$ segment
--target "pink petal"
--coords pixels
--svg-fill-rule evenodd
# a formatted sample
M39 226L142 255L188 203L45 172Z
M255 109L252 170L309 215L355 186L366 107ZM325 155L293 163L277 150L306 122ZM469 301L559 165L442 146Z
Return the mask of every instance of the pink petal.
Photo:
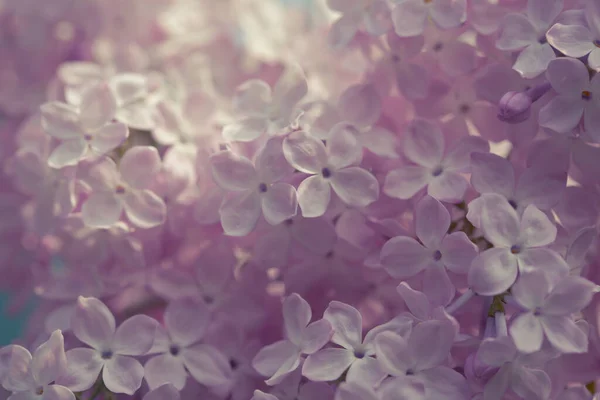
M212 175L216 183L223 189L236 191L253 189L258 184L256 171L251 161L245 157L236 154L230 151L223 151L213 154L210 158L210 162Z
M321 319L312 323L307 326L302 335L301 346L302 352L305 354L312 354L319 350L329 342L334 332L330 322L325 319Z
M343 120L347 121L360 127L367 127L373 125L379 118L381 114L381 100L375 86L371 84L352 85L344 91L341 96L338 104Z
M359 167L348 167L335 172L331 178L330 182L333 189L343 202L349 205L359 207L365 207L377 200L379 196L379 184L376 178L366 170Z
M384 369L393 376L404 376L406 372L414 367L415 361L407 341L401 336L396 333L389 331L378 334L374 341L377 358L381 363Z
M512 197L515 186L515 177L513 168L511 163L506 159L491 153L473 153L471 156L471 183L476 190L481 194L488 193L497 193L509 199Z
M311 319L312 315L311 309L308 303L301 297L295 293L286 298L283 303L283 315L285 323L285 328L288 339L295 344L299 346L302 341L302 337L303 333Z
M551 383L550 379L545 371L521 367L517 371L513 371L511 385L512 390L522 398L541 399L546 399L550 397Z
M295 240L297 240L303 246L316 254L320 254L324 255L332 249L337 239L337 234L332 224L324 218L308 218L296 217L293 221L291 229L291 232Z
M428 93L430 81L430 77L426 69L419 65L410 63L401 63L394 66L396 82L398 89L401 93L404 96L408 99L423 99Z
M140 74L134 73L121 73L113 77L112 77L109 84L116 98L118 103L122 105L128 103L138 100L148 95L148 81L146 77Z
M60 169L66 166L71 166L76 165L82 159L86 152L87 148L87 143L81 137L64 141L54 148L48 158L48 165L54 168Z
M297 195L298 202L302 211L302 215L307 218L311 218L318 217L324 214L330 202L331 190L329 183L325 179L320 176L315 175L307 178L298 186Z
M300 356L299 349L291 342L287 340L282 340L262 348L254 358L251 365L262 375L270 377L273 381L296 369L300 363Z
M569 268L564 259L555 251L547 248L530 248L518 254L518 258L519 270L522 272L530 271L536 269L540 269L556 277L563 277L567 275Z
M527 310L533 311L537 308L542 306L546 297L549 293L551 289L551 283L544 272L541 270L535 270L520 274L520 275L515 284L511 287L511 292L516 302Z
M110 122L116 114L117 108L117 102L109 86L104 83L92 85L82 93L80 108L80 123L83 128L89 130L95 130L100 128Z
M55 330L47 341L43 343L35 350L31 364L31 372L38 385L46 385L56 380L62 374L66 371L67 363L64 347L64 339L60 330Z
M546 34L546 36L548 43L566 55L577 58L584 56L594 49L592 33L585 26L577 25L565 25L558 23L552 26Z
M136 356L145 355L152 348L158 323L152 318L139 314L131 317L124 321L117 329L113 340L112 349L114 353L127 356Z
M120 182L120 174L114 161L109 156L104 156L94 163L88 172L87 176L84 177L84 180L94 191L107 190L113 191Z
M156 356L150 359L144 366L144 373L145 379L152 391L166 384L171 384L178 390L182 390L186 384L187 374L183 364L183 360L179 357L175 357L167 353Z
M100 353L92 349L84 348L77 348L66 351L67 363L67 372L56 381L56 383L66 387L75 392L85 391L91 388L96 381L105 362L100 357Z
M518 272L517 261L508 249L494 248L485 251L479 255L474 259L468 274L469 285L476 293L487 296L496 295L502 293L512 286L516 279Z
M451 281L444 267L438 264L434 264L425 269L423 280L423 291L431 301L432 306L447 306L455 296L455 287Z
M143 400L180 400L180 395L178 390L173 384L167 383L147 393L143 398Z
M428 120L417 118L411 122L404 136L404 153L407 158L419 165L431 168L439 167L444 153L444 137L437 123Z
M274 137L267 140L263 147L257 153L254 164L258 175L261 182L272 183L283 179L290 175L293 171L293 169L285 158L283 151L283 142L281 137Z
M42 400L75 400L75 396L72 391L65 387L60 385L51 385L45 387L43 395Z
M488 196L486 199L481 212L481 224L487 239L497 247L510 247L515 244L520 234L520 224L518 214L505 198L497 197Z
M477 57L476 48L470 45L460 41L454 41L444 45L443 49L439 54L439 62L442 69L448 76L453 77L464 75L474 70L477 66Z
M527 7L527 16L532 23L541 30L548 29L561 12L563 10L564 4L563 0L533 0L528 2Z
M204 302L189 298L184 298L172 301L167 307L164 316L164 323L171 339L174 343L182 347L187 347L199 341L204 335L209 323L210 317L210 312Z
M372 2L366 8L364 18L365 30L374 36L379 36L384 34L392 28L393 24L391 18L391 11L387 3L383 0L377 0Z
M510 334L518 350L524 353L532 353L540 350L542 346L544 336L540 322L536 316L533 313L529 312L517 316L512 322L510 328Z
M327 163L327 154L325 146L320 140L302 131L292 133L285 138L283 145L283 151L286 159L293 167L302 172L314 174L321 172L321 169L325 167Z
M395 6L392 11L392 19L395 29L395 31L398 36L405 37L417 36L422 34L425 26L428 15L428 7L422 0L407 0Z
M560 94L571 96L579 96L582 90L585 90L589 85L590 79L585 66L581 61L569 58L559 58L550 63L547 70L546 75L554 90Z
M592 300L594 294L595 286L592 282L582 277L576 276L567 276L560 280L546 299L541 311L546 315L561 316L566 316L580 311L588 305Z
M537 41L537 35L534 27L527 17L521 14L509 14L505 16L500 29L500 33L496 43L496 47L501 50L508 51L519 50Z
M592 50L588 56L588 64L592 69L597 70L600 68L600 51L596 48Z
M83 205L82 208L82 215L84 223L89 227L98 228L107 228L113 226L120 219L122 212L122 205L114 193L101 191L101 192L93 192Z
M546 71L548 66L556 57L553 48L547 43L542 44L534 43L524 49L519 55L513 67L517 71L525 78L532 79L538 76Z
M551 129L560 133L565 133L575 128L580 121L584 110L584 106L582 102L571 98L559 95L548 102L539 112L539 122L540 126Z
M255 390L251 399L249 400L279 400L277 397L271 394L262 392L263 391L256 389L258 390Z
M104 367L102 376L104 383L109 390L115 393L124 393L132 396L141 386L144 373L144 369L140 363L135 359L131 357L117 355L107 361Z
M430 196L425 196L418 202L416 209L416 232L418 237L427 249L435 250L439 249L442 241L447 232L451 222L448 210L437 200Z
M468 183L465 177L458 173L451 171L445 171L439 176L434 178L429 182L428 189L428 194L433 197L441 201L452 202L461 202L468 187Z
M472 105L469 114L469 119L481 136L481 138L479 138L471 136L469 140L477 139L481 140L482 138L494 142L500 142L503 140L507 139L507 124L499 119L497 118L498 110L497 103L477 102ZM517 131L515 131L515 135L520 139L524 139L523 135L518 135ZM489 146L486 144L484 152L488 151ZM535 134L538 132L531 132L531 134ZM529 125L534 125L531 121ZM477 152L482 150L473 150ZM459 150L460 146L456 148ZM522 126L522 124L516 126Z
M127 151L119 163L119 171L124 181L130 186L137 189L142 189L146 188L151 184L162 167L161 158L156 148L148 146L136 146Z
M275 183L268 188L267 192L262 195L261 200L261 205L264 217L267 222L273 225L276 225L295 216L297 212L298 203L296 195L296 190L291 184L279 182L280 183Z
M430 181L433 178L427 169L422 167L416 167L409 166L390 171L386 177L383 190L385 194L391 197L402 199L409 199L426 186Z
M331 130L327 142L328 164L336 169L340 169L360 162L362 158L362 145L357 141L358 130L353 125L346 123L337 123Z
M126 140L129 135L128 127L124 124L120 123L109 123L94 133L90 145L95 151L101 154L107 153L119 146Z
M380 257L381 263L389 274L397 278L406 278L414 276L434 261L432 252L424 247L414 239L407 237L398 236L387 241L382 248Z
M588 349L588 339L587 334L582 331L569 316L544 316L539 319L548 340L555 348L563 353L585 353Z
M431 311L431 307L430 302L426 295L423 293L412 289L408 283L402 282L397 288L397 290L403 299L406 305L412 314L419 319L424 320L430 319Z
M271 87L264 81L256 79L247 81L237 87L233 99L233 107L236 113L239 113L246 116L264 116L268 111L267 109L271 103L272 99L272 94Z
M346 47L352 40L355 36L357 32L362 19L362 13L354 10L344 14L342 17L337 20L331 25L327 39L330 46L334 49L340 49Z
M338 379L347 368L356 360L352 350L337 348L327 348L319 351L311 355L306 359L302 368L302 375L313 381L319 382L330 381Z
M557 228L549 219L549 218L534 205L528 205L524 212L521 219L521 233L522 237L525 241L525 245L529 247L542 247L554 242L557 232Z
M380 391L380 400L423 400L427 399L430 393L430 387L425 387L425 383L421 377L423 375L419 373L419 379L408 379L411 377L402 377L384 382Z
M143 229L148 229L163 224L166 219L166 206L163 200L154 193L148 190L130 190L125 193L123 204L128 219L135 225Z
M362 343L362 317L359 311L353 307L338 301L331 301L324 313L323 318L330 322L334 331L331 341L347 349L352 349L353 347Z
M257 192L252 191L248 192L235 192L228 195L224 200L220 207L219 212L223 229L226 235L233 236L244 236L250 233L256 225L261 214L261 210L260 199Z
M430 13L431 17L438 26L443 29L447 29L457 27L466 21L466 13L467 5L466 0L436 0L431 4Z
M444 168L450 169L456 172L466 172L470 170L471 162L471 155L474 153L485 153L489 151L489 143L480 137L472 136L468 136L461 139L455 144L453 149L448 153L443 162ZM479 107L475 107L472 111L476 111L482 109ZM489 121L486 122L489 126Z
M231 379L231 368L229 364L229 360L217 349L209 345L202 344L184 350L182 354L184 363L192 377L200 383L209 387L216 387L228 385Z
M106 305L96 298L88 297L88 298L80 296L77 301L77 305L71 321L71 325L73 332L78 339L92 347L100 351L106 350L105 347L109 346L113 339L115 332L115 319L113 315Z
M74 107L64 103L58 102L50 102L44 104L40 107L41 113L41 123L43 128L49 135L58 139L65 140L79 138L84 134L78 124L79 120L79 117Z
M507 365L502 366L498 372L485 384L483 398L486 400L502 400L505 394L508 389L511 382L511 378L513 374L512 368L510 364L505 364Z
M424 370L438 366L448 356L454 341L454 327L450 322L433 320L420 323L413 328L408 343L409 348L416 359L416 366L417 371Z
M377 400L380 398L368 385L364 385L356 382L342 382L338 387L336 391L335 400Z
M6 368L6 372L2 376L2 386L9 391L27 391L35 387L37 383L32 375L31 367L32 357L29 351L23 347L18 345L10 345L7 349L9 350L7 354L6 364L1 367Z
M378 387L381 383L388 375L379 361L371 356L367 356L354 361L348 370L346 377L346 382L356 382L369 387Z
M509 336L501 336L494 338L488 338L483 340L477 352L477 358L486 365L494 367L499 367L514 360L518 353L516 348L512 340Z
M224 127L222 134L224 139L230 141L250 142L262 136L268 129L268 121L263 117L246 117L234 123L229 124Z
M441 262L450 270L455 273L460 274L467 273L472 262L478 253L478 247L468 238L464 232L455 232L444 237L441 248L442 257Z

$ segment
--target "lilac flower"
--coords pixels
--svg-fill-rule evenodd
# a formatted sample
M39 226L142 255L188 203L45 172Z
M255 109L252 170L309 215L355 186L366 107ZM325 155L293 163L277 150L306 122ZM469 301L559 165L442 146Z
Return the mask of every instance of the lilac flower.
M324 313L324 319L330 322L334 329L334 333L331 341L342 348L328 348L320 350L308 356L302 368L303 375L313 381L332 381L337 379L347 370L346 381L366 383L374 386L381 382L386 375L374 357L375 353L374 340L379 333L390 330L402 335L406 335L410 330L412 325L410 320L406 318L397 318L386 324L373 328L365 337L363 342L362 333L362 317L358 310L346 304L336 301L332 301Z
M178 390L174 386L170 384L165 384L147 393L143 398L143 400L180 400L180 394Z
M429 18L431 18L436 25L443 29L455 28L462 24L466 19L466 12L467 4L465 0L434 0L430 1L416 0L392 0L396 4L392 11L392 18L396 33L400 36L406 37L411 36L416 36L422 34Z
M548 66L546 76L553 88L558 94L539 111L539 125L561 133L566 133L575 128L583 117L585 130L595 133L600 130L600 121L598 117L600 110L600 79L597 74L590 80L588 71L585 65L579 60L567 58L563 58L552 61Z
M486 365L500 368L496 373L485 385L483 399L488 400L502 400L506 392L510 387L519 397L535 400L544 400L549 397L551 385L550 379L546 372L536 367L533 356L523 356L519 354L512 340L508 335L497 338L488 338L482 342L477 352L477 358Z
M367 1L369 0L327 0L327 5L333 10L342 13L341 17L333 22L329 32L328 41L331 46L337 49L342 48L349 44L356 35L362 25L370 35L379 36L384 34L391 29L392 25L389 6L385 1L381 0Z
M527 15L517 14L507 14L500 28L500 33L496 45L500 50L510 51L521 50L515 62L513 68L526 78L535 78L546 70L547 66L555 57L553 48L546 41L546 33L563 8L563 0L528 0L527 7Z
M338 126L333 128L327 141L327 148L322 142L302 131L295 132L287 136L283 144L283 149L285 157L294 168L311 176L302 181L298 188L298 201L304 217L318 217L324 214L330 202L332 188L343 202L351 206L364 207L375 201L379 194L379 184L375 177L364 169L352 165L359 163L362 158L362 147L351 132Z
M281 148L281 142L277 138L268 141L256 156L254 163L242 156L237 155L228 150L212 155L210 160L213 177L216 183L222 188L230 192L222 204L219 211L224 232L231 236L245 236L253 230L259 220L261 213L270 224L275 225L295 216L297 209L296 190L292 185L279 181L291 173L291 169L284 157Z
M586 23L570 23L566 21L556 24L547 32L546 37L549 43L559 51L570 57L576 58L580 58L588 55L588 63L591 68L597 70L600 66L600 51L597 47L600 42L600 3L596 0L588 0L583 8L583 17Z
M165 327L158 327L153 347L148 353L161 353L149 359L144 366L145 378L150 388L155 389L170 382L177 390L182 390L185 386L188 373L196 380L206 386L213 387L228 384L231 373L229 363L225 356L212 346L200 342L203 338L209 323L210 314L207 306L200 300L184 299L172 301L166 308L164 316Z
M330 384L323 382L315 382L307 381L302 376L300 369L298 369L290 374L270 391L270 394L274 396L279 400L333 400L334 394L333 388Z
M517 316L511 323L510 332L516 346L521 352L530 353L541 350L544 337L558 350L564 353L582 353L587 351L588 345L587 335L572 320L571 315L580 311L591 302L595 287L593 283L583 278L576 276L568 276L555 283L544 271L536 270L521 275L512 288L511 293L518 304L527 311Z
M124 210L130 222L141 228L150 228L162 224L166 217L166 207L164 201L149 189L155 174L159 172L161 165L160 156L155 148L143 146L138 146L127 151L121 160L118 167L111 158L103 158L93 164L84 180L91 187L93 191L83 205L82 212L84 222L90 227L107 228L115 224L120 219Z
M298 104L307 93L307 84L302 72L297 66L291 66L282 75L273 89L265 82L261 80L249 80L238 87L233 100L233 106L236 113L236 121L227 125L223 129L223 136L226 140L247 142L255 140L266 133L270 135L281 134L299 116Z
M53 137L60 140L60 144L53 150L48 159L49 165L54 168L59 168L70 165L75 165L89 153L93 155L100 155L108 153L117 147L128 137L129 131L124 123L112 122L117 110L117 101L107 84L99 84L91 87L83 92L79 108L64 103L56 102L47 103L41 107L42 115L42 123L45 130Z
M18 345L14 345L10 347L11 352L5 377L2 381L2 387L14 393L7 399L12 400L27 400L31 399L50 400L75 400L74 394L66 387L53 383L65 373L67 366L67 361L64 349L64 341L62 333L58 330L52 333L49 339L38 347L32 356L28 350Z
M525 272L534 269L543 269L552 274L566 275L569 269L566 263L560 255L546 246L554 242L556 236L557 228L542 211L533 205L526 206L521 218L510 204L502 197L498 195L488 195L481 214L481 225L486 238L493 244L494 248L484 251L473 260L468 276L470 286L476 293L484 295L494 295L499 294L509 289L516 279L519 272Z
M412 330L409 337L405 338L393 332L384 332L375 337L375 345L377 358L388 373L402 382L405 380L418 382L424 384L425 390L433 396L439 396L443 398L460 399L464 397L468 391L464 377L450 368L442 365L447 358L454 341L455 329L449 321L432 321L418 323Z
M283 314L287 339L276 342L261 349L252 362L254 367L262 375L271 377L265 382L270 385L278 383L289 373L295 370L300 364L300 355L315 353L327 343L333 334L330 322L324 319L310 323L312 313L309 304L297 294L292 294L286 298L283 304Z
M456 273L463 274L467 273L472 261L477 256L477 248L463 232L458 232L447 234L451 222L449 212L441 203L430 196L426 196L418 204L416 208L416 233L420 242L410 237L400 236L391 239L385 243L381 250L381 263L393 277L406 279L424 271L423 282L423 290L433 304L437 306L446 306L454 296L455 288L447 273L446 268Z
M487 150L488 144L480 138L468 137L459 142L452 150L446 153L445 140L442 132L437 124L428 120L418 118L412 121L405 133L404 144L404 153L406 158L418 165L409 165L390 171L386 177L383 190L388 196L403 199L409 199L426 187L429 195L441 201L460 202L468 186L466 179L460 174L468 168L471 152L481 152Z
M76 309L73 316L71 324L74 335L82 342L92 348L77 348L67 351L67 373L57 381L73 391L84 391L92 387L101 372L104 384L111 392L133 394L140 388L144 372L142 365L131 356L140 356L146 354L152 347L157 326L157 322L153 319L144 315L136 315L126 320L117 329L114 317L108 308L98 299L79 297Z

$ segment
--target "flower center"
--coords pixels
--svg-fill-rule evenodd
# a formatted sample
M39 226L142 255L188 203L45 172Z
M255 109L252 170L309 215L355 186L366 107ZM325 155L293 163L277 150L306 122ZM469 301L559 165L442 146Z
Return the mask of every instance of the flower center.
M173 356L178 356L180 352L180 350L179 346L175 345L171 345L169 349L170 354Z
M84 137L84 140L88 141L88 142L92 140L92 136L90 134L86 134L82 137Z
M332 174L330 169L326 167L322 169L321 173L323 177L323 178L327 179L331 177Z
M467 114L470 110L470 106L467 104L461 104L459 107L459 112L462 114Z
M124 186L122 185L117 185L115 189L115 193L118 194L124 194L126 190Z
M517 245L512 245L514 246L511 246L510 250L512 254L519 254L521 251L521 246Z
M590 100L592 97L592 93L590 91L586 90L585 90L581 92L581 98L584 100Z
M104 360L108 360L112 358L113 356L113 352L109 350L108 350L101 352L101 358Z
M517 203L513 200L509 200L508 202L510 206L514 209L517 209Z
M433 257L434 261L439 261L442 257L442 253L438 250L437 250L433 253Z
M268 187L267 184L263 183L260 183L258 187L259 192L262 193L266 193L268 191Z
M232 358L229 360L229 364L232 370L234 370L238 368L239 364L237 360Z
M432 176L436 177L440 176L443 172L443 168L441 166L437 166L439 167L434 168L432 172Z
M38 387L35 391L36 395L42 395L44 392L44 388L42 387Z
M597 47L600 48L600 40L594 40L593 44Z
M442 50L444 46L445 45L441 42L436 42L432 47L432 49L434 52L438 52Z
M290 226L293 225L293 221L294 223L293 219L288 219L284 221L284 223L286 226Z

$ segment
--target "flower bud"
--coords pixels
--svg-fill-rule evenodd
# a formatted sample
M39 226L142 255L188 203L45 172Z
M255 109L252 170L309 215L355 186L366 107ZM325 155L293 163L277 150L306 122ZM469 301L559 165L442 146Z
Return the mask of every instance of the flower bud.
M509 123L513 123L513 124L522 122L528 119L531 113L532 98L527 93L523 92L508 92L500 99L499 105L498 118L503 121Z

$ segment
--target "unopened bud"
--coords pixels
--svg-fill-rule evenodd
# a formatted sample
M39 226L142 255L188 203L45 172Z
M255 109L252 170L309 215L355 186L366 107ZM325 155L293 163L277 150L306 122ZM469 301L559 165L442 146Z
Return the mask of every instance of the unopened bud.
M516 124L525 121L530 117L531 111L532 100L530 96L523 92L508 92L500 99L499 105L498 118L504 122Z

